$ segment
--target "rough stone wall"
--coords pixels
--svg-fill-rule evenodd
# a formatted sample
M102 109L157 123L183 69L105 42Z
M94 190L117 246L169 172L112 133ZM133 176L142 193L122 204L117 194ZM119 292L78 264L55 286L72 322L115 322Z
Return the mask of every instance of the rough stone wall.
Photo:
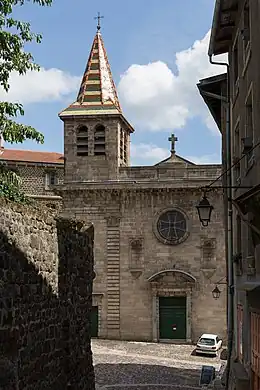
M225 339L226 335L226 301L225 286L220 286L222 293L219 300L213 300L212 293L216 282L225 277L225 258L223 216L223 201L221 193L209 194L209 200L214 206L211 224L206 228L202 228L198 218L196 207L201 195L199 191L190 189L182 190L165 188L164 190L134 191L119 190L115 192L102 190L92 191L64 192L64 203L68 212L77 217L93 223L95 227L95 267L96 277L94 281L93 300L94 304L99 306L99 336L138 340L153 340L153 330L154 324L152 287L147 279L157 272L175 267L194 276L197 282L192 289L191 300L191 338L194 342L203 332L217 333ZM188 217L190 234L186 241L176 246L166 245L159 241L154 233L156 218L167 207L177 207L184 211ZM213 240L215 247L212 259L208 260L203 258L203 242L207 239ZM136 257L136 247L139 247L139 253ZM137 242L137 246L133 247L133 242Z
M63 183L64 169L64 165L58 166L53 166L31 165L19 165L17 166L11 166L9 167L15 169L22 179L22 183L21 185L22 189L26 194L39 195L48 195L50 196L55 195L52 188L46 188L46 172L55 170L57 178L57 184Z
M78 389L94 389L94 377L89 333L90 329L90 315L93 273L93 228L86 229L82 223L60 218L55 219L49 210L42 211L1 200L0 235L0 388L5 390Z

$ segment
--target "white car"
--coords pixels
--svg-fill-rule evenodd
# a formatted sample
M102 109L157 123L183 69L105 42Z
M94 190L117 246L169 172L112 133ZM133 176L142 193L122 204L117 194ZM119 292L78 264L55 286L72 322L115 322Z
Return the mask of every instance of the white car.
M212 354L216 356L217 356L219 350L221 349L222 345L222 340L217 336L219 335L211 334L203 334L198 341L196 347L196 354Z

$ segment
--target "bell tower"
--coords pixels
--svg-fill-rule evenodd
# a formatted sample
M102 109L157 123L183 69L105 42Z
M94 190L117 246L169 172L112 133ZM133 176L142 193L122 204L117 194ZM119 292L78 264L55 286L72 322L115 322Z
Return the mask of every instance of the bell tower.
M119 166L129 166L130 162L130 135L134 130L123 115L120 105L103 41L100 30L100 17L99 15L97 29L76 101L60 113L59 116L64 123L64 142L65 174L64 178L66 182L79 181L95 181L114 180L118 179L119 171Z

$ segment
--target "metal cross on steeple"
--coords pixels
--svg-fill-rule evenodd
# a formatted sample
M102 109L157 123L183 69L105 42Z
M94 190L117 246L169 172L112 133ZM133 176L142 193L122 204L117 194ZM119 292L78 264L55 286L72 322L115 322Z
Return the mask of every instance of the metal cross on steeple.
M169 139L167 140L171 142L171 153L174 154L175 152L175 142L179 141L178 140L177 136L176 138L174 134L171 134L171 137L167 138Z
M100 20L104 18L104 16L100 16L100 12L98 12L98 16L94 18L94 19L98 21L97 26L97 31L100 31L101 27L100 22Z

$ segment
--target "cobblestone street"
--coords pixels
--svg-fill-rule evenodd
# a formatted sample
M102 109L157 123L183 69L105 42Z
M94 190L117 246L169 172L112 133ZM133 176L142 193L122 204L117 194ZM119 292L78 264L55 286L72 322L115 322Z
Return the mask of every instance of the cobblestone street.
M220 359L213 357L203 357L192 355L194 347L189 345L156 344L152 343L125 342L105 340L92 340L92 347L96 379L96 390L103 390L107 389L114 390L168 390L200 390L199 381L202 365L214 365L218 370L220 367Z

